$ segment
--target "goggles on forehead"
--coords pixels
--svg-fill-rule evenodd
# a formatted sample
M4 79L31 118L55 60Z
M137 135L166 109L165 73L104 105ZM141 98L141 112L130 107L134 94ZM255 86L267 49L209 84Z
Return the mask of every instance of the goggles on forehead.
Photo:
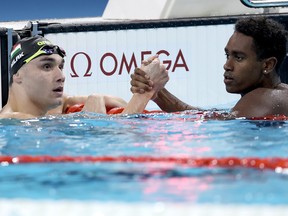
M35 53L24 61L25 63L29 63L32 60L42 55L45 55L58 54L63 58L66 54L64 50L58 46L52 46L46 45L44 46L43 46Z

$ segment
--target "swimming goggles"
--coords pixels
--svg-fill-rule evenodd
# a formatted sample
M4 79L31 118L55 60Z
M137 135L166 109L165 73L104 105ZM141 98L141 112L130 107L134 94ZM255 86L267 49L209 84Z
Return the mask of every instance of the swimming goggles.
M59 54L62 58L67 55L66 54L64 50L58 46L52 46L47 45L43 46L35 53L24 61L25 63L29 63L32 60L42 55L44 55Z

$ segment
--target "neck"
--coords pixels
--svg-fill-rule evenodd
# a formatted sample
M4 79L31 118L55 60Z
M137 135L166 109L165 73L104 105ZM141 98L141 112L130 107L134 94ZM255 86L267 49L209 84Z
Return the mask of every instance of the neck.
M272 88L276 88L280 83L281 85L281 80L279 76L278 76L274 78L272 84Z
M266 88L273 89L278 87L281 83L281 81L280 76L279 76L275 73L272 74L274 75L269 75L269 74L264 77L262 81L263 82L261 82L257 85L253 86L249 89L242 93L241 92L241 97L242 97L246 94L258 88Z

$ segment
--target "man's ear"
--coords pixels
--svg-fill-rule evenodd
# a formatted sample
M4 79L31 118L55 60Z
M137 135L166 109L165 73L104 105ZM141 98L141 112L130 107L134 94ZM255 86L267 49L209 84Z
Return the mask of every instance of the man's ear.
M275 70L276 65L277 63L277 59L275 57L271 57L269 58L268 58L264 60L263 71L264 74L268 74Z
M22 83L22 78L20 74L19 73L18 71L17 73L13 75L13 82L18 83L18 84Z

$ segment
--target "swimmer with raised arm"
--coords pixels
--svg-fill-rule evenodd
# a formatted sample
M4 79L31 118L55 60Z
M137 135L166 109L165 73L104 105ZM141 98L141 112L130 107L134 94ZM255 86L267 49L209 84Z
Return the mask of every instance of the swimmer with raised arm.
M270 115L284 115L288 116L288 85L281 82L279 74L280 67L286 55L287 32L284 26L272 19L261 17L240 18L235 25L235 30L228 42L224 50L227 58L224 67L224 82L227 92L235 94L240 94L241 98L231 110L231 115L237 117L262 117ZM192 106L182 101L169 92L169 91L163 87L153 99L156 104L163 110L169 112L199 109L198 107ZM153 82L145 72L137 69L131 76L131 91L141 93L149 91L153 87Z
M120 98L112 96L99 94L94 94L87 96L68 96L64 95L64 88L65 76L63 72L64 64L65 51L42 36L37 35L32 37L23 38L14 45L11 52L11 68L10 66L11 75L9 87L9 92L7 104L3 108L0 113L0 118L26 118L41 117L50 114L64 114L68 107L79 104L83 104L83 111L101 113L106 114L107 110L114 107L125 107L124 113L133 113L142 112L151 97L153 96L151 92L143 95L134 94L129 103ZM168 76L162 64L162 67L156 57L148 61L153 62L145 67L144 63L141 68L148 73L153 70L155 74L163 74L167 79L157 90L163 87L168 80ZM153 80L157 84L159 80L157 75Z

